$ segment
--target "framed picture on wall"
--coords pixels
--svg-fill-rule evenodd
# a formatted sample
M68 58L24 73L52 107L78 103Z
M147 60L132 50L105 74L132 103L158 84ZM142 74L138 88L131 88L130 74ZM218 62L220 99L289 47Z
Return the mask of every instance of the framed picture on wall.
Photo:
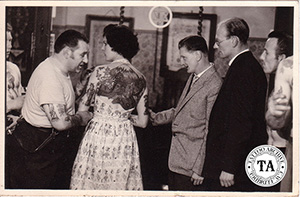
M90 68L94 66L103 64L107 63L105 59L105 57L103 51L101 50L103 42L103 28L109 24L119 24L120 18L118 17L103 16L93 15L86 15L86 34L89 38L89 43L90 47L89 52L89 60L88 67ZM125 17L124 20L123 25L127 26L131 29L133 29L134 23L134 19L129 17Z
M183 68L180 63L180 60L178 46L179 41L185 37L191 35L196 35L198 31L199 14L193 13L178 13L174 12L172 21L169 26L163 29L162 49L161 62L160 75L163 76L169 71L177 71ZM202 14L202 31L201 35L206 39L209 50L209 60L213 62L214 56L214 52L213 47L215 40L216 27L217 15L213 14Z

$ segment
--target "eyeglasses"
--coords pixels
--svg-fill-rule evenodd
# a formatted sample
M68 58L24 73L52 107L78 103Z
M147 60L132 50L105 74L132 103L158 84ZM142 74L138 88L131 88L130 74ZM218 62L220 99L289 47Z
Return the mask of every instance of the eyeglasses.
M229 37L224 40L220 41L215 41L215 44L219 47L221 43L231 38Z

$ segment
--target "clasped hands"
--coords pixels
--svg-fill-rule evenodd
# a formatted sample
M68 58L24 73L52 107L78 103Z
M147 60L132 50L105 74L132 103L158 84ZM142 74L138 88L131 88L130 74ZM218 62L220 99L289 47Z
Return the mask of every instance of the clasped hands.
M170 123L171 121L172 123L173 117L175 110L176 109L173 108L159 112L156 113L154 112L150 109L148 109L149 113L149 118L153 126L156 126Z
M86 123L88 123L91 118L92 120L93 114L94 113L87 111L78 111L77 110L76 115L80 116L80 126L84 126L88 124Z

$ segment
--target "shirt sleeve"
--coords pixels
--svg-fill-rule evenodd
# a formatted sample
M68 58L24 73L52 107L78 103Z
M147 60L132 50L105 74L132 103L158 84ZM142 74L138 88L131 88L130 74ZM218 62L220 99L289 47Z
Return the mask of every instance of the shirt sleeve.
M64 86L59 79L52 74L52 75L46 78L45 77L41 77L40 82L39 98L39 102L40 106L44 104L52 103L55 104L65 104L65 101L63 91Z

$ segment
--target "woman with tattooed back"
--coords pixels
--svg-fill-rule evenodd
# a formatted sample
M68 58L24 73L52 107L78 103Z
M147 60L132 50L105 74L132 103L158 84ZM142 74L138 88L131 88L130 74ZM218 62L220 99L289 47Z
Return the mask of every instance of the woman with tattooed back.
M139 49L137 37L130 29L125 26L111 25L104 27L103 49L106 60L111 62L110 64L97 66L91 75L86 92L79 105L79 111L87 111L92 104L94 107L94 116L87 126L73 166L70 189L104 190L143 190L137 141L133 126L146 127L148 121L147 104L147 96L148 96L145 77L134 67L130 63L131 58L136 55ZM138 115L130 115L135 108Z

